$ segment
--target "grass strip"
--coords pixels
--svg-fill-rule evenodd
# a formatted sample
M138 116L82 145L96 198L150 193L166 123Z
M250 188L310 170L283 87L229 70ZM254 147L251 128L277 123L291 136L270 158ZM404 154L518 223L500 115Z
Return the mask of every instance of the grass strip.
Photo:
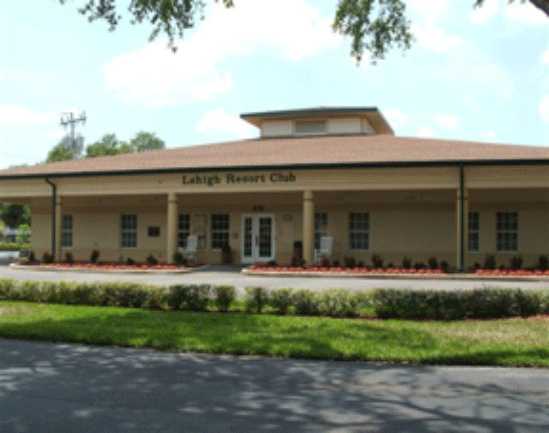
M333 319L332 318L221 313L166 312L127 308L72 306L2 301L0 305L0 337L33 340L152 348L161 350L250 355L316 359L381 361L403 363L450 365L472 365L549 367L549 318L543 317L477 321L473 320L448 322L397 320Z

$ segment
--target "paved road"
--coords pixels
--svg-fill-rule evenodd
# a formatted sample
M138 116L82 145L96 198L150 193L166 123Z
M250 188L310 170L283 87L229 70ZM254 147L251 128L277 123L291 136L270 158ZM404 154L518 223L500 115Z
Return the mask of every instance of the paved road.
M248 276L240 274L238 270L233 268L214 267L184 275L168 274L155 275L147 274L122 274L90 273L16 270L0 265L0 278L13 278L23 280L34 280L57 281L61 280L86 282L101 281L130 281L142 283L166 285L173 284L229 284L239 288L254 286L260 286L271 289L278 288L307 288L318 290L333 288L368 289L383 287L402 288L428 288L465 289L481 287L512 287L535 288L549 287L549 282L486 281L454 280L417 280L354 278L292 277L268 277Z
M225 357L169 353L113 348L98 348L0 340L0 432L5 433L125 432L136 433L189 433L333 432L343 433L366 432L474 432L507 433L527 432L538 433L549 431L549 370L383 366L364 363L325 362Z

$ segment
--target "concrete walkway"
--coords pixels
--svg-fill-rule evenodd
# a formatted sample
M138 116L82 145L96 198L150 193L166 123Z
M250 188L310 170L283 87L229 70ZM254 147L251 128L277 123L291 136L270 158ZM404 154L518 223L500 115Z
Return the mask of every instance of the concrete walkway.
M362 432L473 432L508 433L549 431L549 370L388 366L363 363L326 362L227 357L168 353L114 348L100 348L0 340L0 432L5 433L125 432L138 433L196 432L200 433L323 432L345 433Z
M125 274L93 273L22 270L11 269L5 264L0 266L0 278L12 278L20 280L62 281L92 282L97 281L129 281L141 283L164 285L177 284L211 284L218 285L229 284L241 289L245 287L260 286L270 289L281 288L307 288L315 290L320 290L332 288L345 288L355 290L387 287L394 288L421 288L464 289L490 287L504 287L545 288L549 287L549 282L529 281L452 280L430 280L377 278L363 278L283 277L253 276L240 274L240 269L233 267L212 266L189 274Z

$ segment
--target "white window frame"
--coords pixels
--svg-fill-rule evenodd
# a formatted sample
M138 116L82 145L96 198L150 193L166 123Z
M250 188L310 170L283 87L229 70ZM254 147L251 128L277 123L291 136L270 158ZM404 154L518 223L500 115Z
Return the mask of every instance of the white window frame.
M354 251L369 251L371 248L371 217L369 212L363 211L358 212L350 212L348 216L348 226L349 246L349 250ZM359 228L353 227L353 215L361 215L366 217L367 228ZM366 234L367 243L366 248L361 247L357 247L354 245L353 236L356 234Z
M61 247L65 249L69 249L73 248L74 242L74 220L73 215L69 214L63 214L62 217L61 243ZM70 239L70 242L66 242L67 239ZM70 221L70 225L66 223Z
M230 231L231 219L229 213L218 212L220 213L214 213L210 215L210 245L212 250L220 250L224 247L221 245L214 244L215 240L215 234L226 234L226 240L227 244L230 244ZM222 229L214 228L214 219L219 216L227 217L227 227Z
M468 214L468 253L480 253L480 233L481 229L480 224L480 212L476 211L470 211ZM472 243L473 245L472 238L474 235L476 238L476 248L472 248ZM476 221L476 225L472 224L474 218Z
M138 231L139 223L137 214L125 213L126 214L121 214L120 219L120 247L123 249L134 249L138 248ZM124 223L127 218L135 218L135 227L125 227ZM135 240L134 245L125 244L125 235L129 235L133 236Z
M516 253L519 249L519 230L520 226L519 219L519 211L498 211L496 214L496 251L499 253ZM500 243L500 235L509 237L511 239L514 234L516 243L515 248L509 248L507 244L502 247ZM513 221L500 221L500 216L503 218L515 218L515 222L513 225ZM509 242L509 239L505 240Z

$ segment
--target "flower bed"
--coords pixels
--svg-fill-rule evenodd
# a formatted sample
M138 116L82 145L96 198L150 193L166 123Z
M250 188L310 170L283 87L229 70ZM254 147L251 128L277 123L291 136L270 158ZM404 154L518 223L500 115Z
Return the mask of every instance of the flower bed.
M543 270L521 269L515 269L517 270L509 269L478 269L475 271L475 275L486 276L498 276L521 277L538 277L549 276L549 270Z
M30 262L28 263L16 265L16 267L32 268L50 270L58 270L62 271L67 270L79 271L116 272L134 272L155 271L186 272L190 271L193 267L189 266L178 266L174 264L158 264L154 265L146 264L105 263L76 262L72 263L50 263Z
M378 275L411 274L439 275L446 274L442 269L434 269L424 268L418 269L412 268L408 269L404 268L381 268L359 267L350 268L348 267L339 267L333 266L329 267L321 266L297 267L289 266L276 266L264 264L255 264L248 268L249 272L266 273L294 273L298 274L302 273L335 274L374 274Z

